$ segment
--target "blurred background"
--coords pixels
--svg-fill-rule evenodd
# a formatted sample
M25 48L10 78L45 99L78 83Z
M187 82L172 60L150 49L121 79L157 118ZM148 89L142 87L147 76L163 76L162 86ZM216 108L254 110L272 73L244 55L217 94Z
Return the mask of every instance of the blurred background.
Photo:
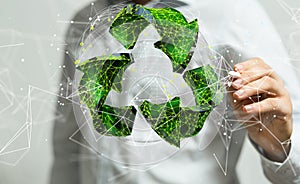
M57 101L56 95L59 84L60 74L65 66L62 64L64 55L68 54L64 49L65 44L64 36L72 18L78 10L92 2L88 0L75 1L67 0L29 0L25 1L15 0L0 0L1 4L0 9L0 184L18 184L22 183L39 184L47 184L49 180L53 158L52 142L53 121L57 118L63 118L60 114L53 115L57 104L64 106ZM260 0L261 4L269 15L280 35L295 68L300 78L300 0ZM239 164L237 169L242 183L268 183L261 170L257 169L260 163L258 156L247 139L246 145L243 149Z

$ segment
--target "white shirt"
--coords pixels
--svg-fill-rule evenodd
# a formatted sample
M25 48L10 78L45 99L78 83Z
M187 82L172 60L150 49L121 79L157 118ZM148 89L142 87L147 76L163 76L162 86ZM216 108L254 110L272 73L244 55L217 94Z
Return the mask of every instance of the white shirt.
M278 35L263 9L255 0L245 0L241 1L233 0L185 0L189 7L185 6L177 8L192 8L198 16L200 30L210 45L237 62L241 62L253 57L260 57L276 71L283 79L292 99L295 115L300 107L299 85L296 80L297 79L288 59L288 56ZM141 172L120 167L118 164L104 158L100 157L99 162L86 163L82 167L82 182L87 183L97 178L98 184L107 183L126 183L130 184L139 183L148 184L158 183L162 184L173 183L179 184L194 183L238 183L238 179L235 172L235 169L246 132L245 130L242 130L233 132L227 153L223 140L222 135L218 134L205 150L199 151L199 141L195 139L191 141L173 157L146 171ZM299 120L296 114L294 117L294 129L292 137L292 148L288 158L284 163L276 163L269 160L262 156L262 166L267 177L274 183L300 183L300 153ZM216 157L225 170L226 176L221 170L216 159ZM153 1L148 6L154 6L159 1ZM226 165L225 161L227 161L228 167L223 167Z

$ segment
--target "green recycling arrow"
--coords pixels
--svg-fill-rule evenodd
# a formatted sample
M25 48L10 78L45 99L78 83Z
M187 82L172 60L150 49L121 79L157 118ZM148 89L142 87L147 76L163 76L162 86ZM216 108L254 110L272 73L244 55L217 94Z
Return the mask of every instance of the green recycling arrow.
M109 30L112 36L122 44L127 49L133 49L138 38L142 31L149 25L153 25L161 37L161 40L155 43L155 47L163 51L171 60L173 67L173 71L179 73L184 71L189 63L193 54L193 48L196 44L198 35L198 24L196 19L189 23L180 12L172 8L147 8L140 5L129 5L120 11L112 23ZM148 101L144 101L139 107L139 110L151 125L152 129L163 139L173 145L180 147L180 141L185 138L194 136L198 134L212 109L222 101L223 97L222 91L218 83L218 78L212 66L208 65L187 71L183 75L184 80L193 89L196 105L195 107L181 107L180 97L176 97L164 104L152 104ZM79 95L82 103L86 105L90 111L94 127L100 134L115 136L127 136L131 134L134 120L137 110L133 106L119 107L112 107L105 104L108 93L113 89L117 92L121 92L123 74L127 67L133 63L132 58L130 54L116 54L106 57L95 57L79 64L79 69L84 73L79 86Z

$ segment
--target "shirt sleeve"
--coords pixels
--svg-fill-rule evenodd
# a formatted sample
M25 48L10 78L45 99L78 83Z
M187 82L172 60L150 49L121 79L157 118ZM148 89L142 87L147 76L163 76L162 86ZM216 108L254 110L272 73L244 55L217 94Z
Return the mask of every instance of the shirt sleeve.
M266 176L271 182L276 184L277 183L283 184L288 183L298 183L300 182L299 175L299 169L300 171L299 165L300 159L299 154L300 156L299 147L295 145L299 144L299 134L293 134L292 138L291 139L291 146L289 154L285 160L285 161L281 163L279 162L275 162L268 159L262 148L252 141L250 137L249 138L250 141L257 151L259 152L261 160L262 165ZM299 129L299 123L294 126L295 129Z
M261 161L264 171L265 174L272 183L285 184L300 183L300 151L299 147L300 143L300 137L296 130L299 130L299 123L294 123L294 132L291 141L291 149L289 154L286 160L282 163L275 162L271 161L265 157L261 153Z

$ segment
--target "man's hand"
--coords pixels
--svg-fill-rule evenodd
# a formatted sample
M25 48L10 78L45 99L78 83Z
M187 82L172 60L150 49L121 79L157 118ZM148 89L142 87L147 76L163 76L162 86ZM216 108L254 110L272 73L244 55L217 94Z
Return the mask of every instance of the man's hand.
M259 58L255 58L234 66L235 71L239 72L241 75L234 80L231 87L229 89L231 100L236 118L241 121L248 130L249 136L254 142L264 149L267 157L272 160L281 162L285 160L290 148L289 142L292 132L292 103L288 92L279 76L273 71L271 67L266 64Z

